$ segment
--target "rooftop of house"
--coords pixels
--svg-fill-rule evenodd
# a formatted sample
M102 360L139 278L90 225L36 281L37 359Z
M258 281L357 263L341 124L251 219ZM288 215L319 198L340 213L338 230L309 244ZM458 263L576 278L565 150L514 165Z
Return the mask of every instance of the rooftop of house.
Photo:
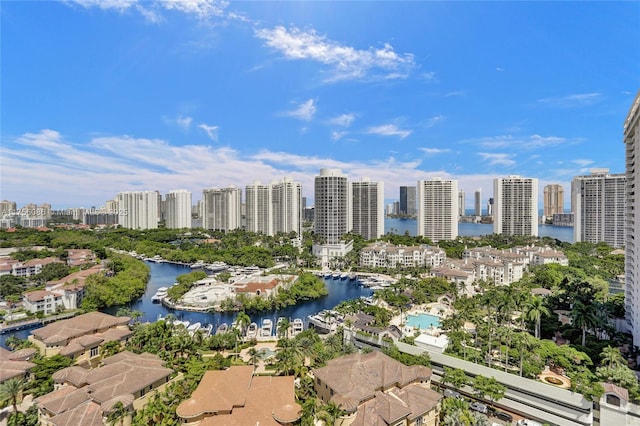
M431 369L425 366L407 366L378 351L374 351L367 354L361 354L357 353L344 356L327 362L326 366L313 371L315 377L328 385L335 393L332 401L341 404L345 410L354 409L364 401L374 396L376 391L385 390L395 386L401 388L418 381L428 381L432 373Z
M182 419L186 420L197 417L205 413L211 413L211 417L206 417L199 426L240 426L257 424L278 426L282 423L289 423L298 420L301 415L301 407L295 402L294 385L294 376L253 376L253 366L234 366L224 370L207 371L191 398L181 403L175 411Z
M98 312L90 312L72 318L55 322L38 329L31 331L34 338L51 345L64 342L74 338L93 333L113 327L126 324L130 321L130 317L118 317Z
M103 271L103 267L100 265L94 265L93 267L72 273L58 280L52 280L47 282L47 288L53 288L61 286L70 287L80 286L84 286L87 277L100 272Z
M4 348L0 347L0 383L13 378L25 376L23 375L32 368L36 365L28 361L36 351L34 349L30 348L12 352Z
M48 421L57 426L94 425L103 425L102 419L114 406L119 400L126 407L133 403L135 394L145 388L163 379L168 378L173 371L163 366L163 361L155 355L145 353L138 355L125 351L104 360L104 366L90 370L77 366L68 367L53 374L53 378L56 383L64 385L60 388L36 399L38 408L52 416Z

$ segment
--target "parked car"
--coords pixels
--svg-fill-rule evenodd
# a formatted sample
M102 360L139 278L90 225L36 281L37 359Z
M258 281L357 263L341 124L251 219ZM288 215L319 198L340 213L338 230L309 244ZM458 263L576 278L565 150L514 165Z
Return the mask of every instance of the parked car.
M472 402L470 405L470 409L481 413L486 414L488 413L488 408L486 405L479 402Z
M446 397L454 398L462 400L463 398L459 392L449 389L445 389L444 394L445 398Z
M501 411L495 411L495 413L493 413L493 416L499 419L507 422L511 422L513 421L513 417L509 414L505 412Z

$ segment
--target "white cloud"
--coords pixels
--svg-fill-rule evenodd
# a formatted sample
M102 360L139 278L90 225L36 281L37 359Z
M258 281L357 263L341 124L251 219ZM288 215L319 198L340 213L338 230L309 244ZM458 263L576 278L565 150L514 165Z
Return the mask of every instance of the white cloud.
M566 138L554 136L543 136L536 134L528 136L523 136L503 135L463 140L462 143L468 143L477 145L481 147L493 149L502 148L527 149L536 149L559 145L566 143L575 143L575 141L568 141Z
M193 120L192 117L186 116L184 116L180 114L176 117L175 122L178 126L184 129L185 131L189 129Z
M504 70L504 68L500 67L496 67L496 71L499 72L503 72Z
M410 130L404 130L400 129L394 124L386 124L378 126L374 126L367 129L365 133L370 134L374 134L384 136L399 136L402 140L409 136L413 132Z
M314 177L321 168L340 168L352 181L367 176L385 183L385 198L397 198L399 186L438 176L458 179L460 188L475 188L481 186L485 194L491 193L492 174L453 175L444 170L433 170L432 164L425 171L420 159L400 161L393 157L364 161L342 161L334 158L302 155L286 152L261 151L244 153L229 147L216 147L201 145L174 146L166 140L141 138L124 135L95 137L87 140L70 141L55 130L46 129L33 133L26 133L12 140L4 140L1 146L3 197L21 204L51 202L55 208L99 206L123 190L159 190L162 194L177 188L185 188L193 192L193 202L199 199L204 188L234 185L241 187L255 180L267 182L280 177L289 176L303 185L303 195L313 200Z
M456 90L458 91L453 91L445 93L443 96L446 97L450 97L465 96L466 94L466 92L462 90Z
M210 126L206 124L203 123L198 125L198 128L202 129L208 136L210 139L217 142L218 140L218 131L219 127L217 126Z
M342 114L331 119L329 121L330 124L345 127L349 127L355 119L355 117L353 113L350 113L346 114Z
M572 94L559 97L552 97L539 99L537 102L540 104L547 105L554 107L567 108L586 106L592 105L600 100L602 95L601 93L594 92L592 93Z
M331 133L331 137L333 141L337 141L344 137L344 136L348 134L348 132L344 131L334 131Z
M514 154L500 153L487 153L481 152L477 154L482 158L482 160L486 162L492 166L497 165L501 166L510 167L514 166L516 163L512 158L516 156Z
M332 75L327 81L333 81L349 79L377 78L403 78L409 75L415 65L414 55L409 53L397 54L390 44L384 44L382 48L370 48L363 51L328 39L314 30L302 30L295 27L288 29L282 26L278 26L272 29L256 29L255 36L265 41L266 45L273 48L283 54L287 59L296 60L312 60L327 66L331 69Z
M316 112L317 108L313 99L310 99L300 104L299 104L297 108L293 110L285 112L284 115L292 117L300 120L307 121L311 121Z
M211 17L219 17L223 15L225 10L229 3L225 0L65 0L64 3L76 4L88 9L95 7L105 11L114 10L121 13L130 10L138 11L144 18L153 23L157 23L163 20L161 13L162 10L169 11L177 11L197 18L201 20L207 19Z
M429 129L430 128L441 122L445 120L445 116L441 115L443 114L438 114L428 119L426 125Z
M573 163L580 167L586 167L591 165L594 164L594 161L589 159L576 159L571 162Z
M440 154L452 152L451 151L450 149L432 148L428 148L424 147L426 148L420 148L420 150L424 152L427 155L435 155Z

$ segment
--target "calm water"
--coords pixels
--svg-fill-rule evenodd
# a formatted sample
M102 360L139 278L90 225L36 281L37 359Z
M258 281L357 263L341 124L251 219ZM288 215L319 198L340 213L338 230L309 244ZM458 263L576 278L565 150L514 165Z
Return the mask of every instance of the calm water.
M390 233L402 235L408 230L409 235L415 236L417 232L417 219L411 219L385 218L385 233ZM538 230L540 237L546 236L570 243L574 243L573 232L573 227L563 227L548 225L539 225ZM493 233L493 224L470 223L462 222L458 226L458 233L462 236L476 236L489 235Z
M175 282L178 275L191 272L191 268L167 263L159 263L147 262L150 268L151 277L144 295L139 299L126 306L132 309L142 311L141 321L155 322L160 314L163 318L170 313L174 314L178 319L188 321L192 323L199 322L204 325L213 324L214 328L224 322L230 324L235 317L236 313L211 313L186 312L168 309L161 304L152 302L151 298L160 287L169 287ZM295 318L301 318L307 327L308 323L308 316L316 313L324 309L330 309L344 300L355 299L361 296L369 296L374 292L366 287L360 286L356 280L342 279L324 279L330 294L319 299L302 303L277 311L251 315L251 320L260 325L263 318L270 318L275 325L278 317ZM14 335L23 339L28 337L30 330L19 330ZM11 333L0 335L0 345L4 346L5 339L11 335ZM116 313L119 307L113 307L103 311L112 314Z

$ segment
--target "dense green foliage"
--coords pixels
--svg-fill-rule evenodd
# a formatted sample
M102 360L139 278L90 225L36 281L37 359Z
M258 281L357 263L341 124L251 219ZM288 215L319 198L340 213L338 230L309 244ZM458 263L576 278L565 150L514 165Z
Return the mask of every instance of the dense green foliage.
M128 256L111 253L109 259L112 265L112 270L116 273L112 276L97 274L89 276L86 281L86 293L82 303L83 308L89 310L94 310L110 306L124 304L139 297L144 293L149 277L149 267L139 260Z
M54 383L52 377L53 373L67 367L71 366L74 362L70 358L60 355L55 355L50 357L45 357L37 356L31 361L37 365L30 371L32 380L29 384L29 391L35 397L41 396L54 390Z
M176 301L189 291L195 282L203 279L207 277L207 274L203 271L195 271L185 274L179 275L176 279L177 284L169 288L167 294L170 299Z

